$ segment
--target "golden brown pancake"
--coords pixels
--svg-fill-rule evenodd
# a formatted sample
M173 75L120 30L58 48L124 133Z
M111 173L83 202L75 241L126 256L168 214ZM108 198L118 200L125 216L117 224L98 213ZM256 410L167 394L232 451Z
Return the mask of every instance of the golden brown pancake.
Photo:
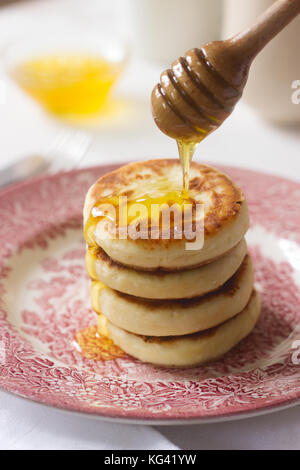
M150 336L167 336L184 335L208 329L225 321L243 310L249 300L253 287L253 268L250 256L246 255L245 259L236 273L218 290L199 298L180 300L151 300L122 294L97 281L92 282L91 289L92 306L95 311L104 315L110 322L119 327L133 333Z
M114 325L102 315L98 315L98 325L99 333L107 336L112 339L115 344L128 354L142 361L162 366L190 367L220 358L223 355L238 343L252 331L259 317L260 311L260 300L258 295L254 289L249 301L244 310L225 322L215 327L208 330L190 335L180 336L164 337L142 336L131 333Z
M90 188L86 197L84 212L84 221L89 229L85 231L88 244L101 247L111 259L127 266L142 269L155 270L159 268L173 270L194 267L218 258L231 249L242 239L248 228L249 223L247 205L242 192L227 176L215 169L204 165L193 163L191 167L190 189L188 197L191 205L204 204L204 244L202 248L190 250L186 249L186 239L179 240L174 238L176 231L171 229L169 239L163 239L160 231L158 239L118 239L109 230L103 238L103 219L99 220L93 218L92 214L96 206L104 202L114 200L119 196L126 196L129 201L138 201L146 198L156 200L152 193L164 194L164 187L171 193L177 194L182 186L182 174L179 160L163 159L129 164L103 176ZM148 231L152 228L148 225Z
M194 269L170 272L160 271L148 272L140 271L120 265L109 258L102 249L95 252L91 249L87 250L86 259L87 271L91 279L100 281L109 287L123 293L138 297L142 297L150 299L180 299L197 297L217 289L227 281L237 270L240 266L247 252L247 247L244 239L226 255L213 262Z

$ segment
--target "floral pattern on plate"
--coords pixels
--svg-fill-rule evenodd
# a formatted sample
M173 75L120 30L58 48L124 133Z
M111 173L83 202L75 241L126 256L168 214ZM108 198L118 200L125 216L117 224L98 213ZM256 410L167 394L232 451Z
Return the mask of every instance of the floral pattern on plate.
M81 214L85 193L96 178L114 167L100 167L40 178L0 193L1 236L0 259L0 387L27 398L61 408L119 419L143 420L147 422L188 421L225 418L296 403L300 397L300 365L293 347L300 338L300 211L296 204L300 195L300 185L272 176L234 168L223 168L245 191L250 210L251 228L247 237L249 248L254 260L256 273L256 286L262 297L262 315L253 333L219 361L200 367L189 369L164 369L142 363L126 355L110 361L96 361L83 358L76 348L74 340L76 331L95 323L95 316L90 307L88 278L85 272Z

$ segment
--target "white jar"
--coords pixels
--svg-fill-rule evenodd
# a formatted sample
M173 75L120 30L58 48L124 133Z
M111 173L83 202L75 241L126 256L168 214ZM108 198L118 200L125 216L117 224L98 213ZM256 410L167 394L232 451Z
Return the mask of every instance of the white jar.
M294 98L299 95L295 89L300 78L300 17L298 17L268 44L262 52L255 58L250 70L249 79L244 92L244 100L260 114L267 119L280 123L300 123L300 103L296 104L299 100ZM225 0L223 30L223 38L228 38L253 23L260 14L272 4L275 0Z
M221 31L222 11L222 0L129 0L128 4L131 28L131 34L137 54L143 58L153 60L162 64L169 65L188 50L194 47L201 47L203 43L220 38Z

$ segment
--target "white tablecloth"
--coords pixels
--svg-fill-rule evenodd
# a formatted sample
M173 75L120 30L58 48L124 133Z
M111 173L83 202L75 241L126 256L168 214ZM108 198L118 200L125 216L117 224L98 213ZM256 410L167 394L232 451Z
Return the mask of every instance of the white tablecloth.
M110 423L62 412L21 399L0 391L0 449L202 449L300 449L300 406L268 415L226 423L188 426L151 427ZM122 81L116 91L116 95L130 102L118 116L86 129L93 137L93 143L83 165L176 155L175 143L161 134L154 125L149 108L149 97L152 86L158 78L161 68L133 58ZM300 151L299 128L276 128L262 121L251 111L241 104L221 128L201 144L196 157L197 161L213 162L246 167L300 180ZM40 108L9 82L3 74L0 78L0 116L1 130L0 167L25 154L46 149L61 127L61 123L43 113ZM27 22L38 21L43 16L57 15L58 3L60 18L67 12L69 20L72 14L80 16L78 0L72 0L72 11L69 11L70 0L43 0L0 10L0 27L2 39L21 29Z
M4 392L0 392L0 449L92 449L125 450L136 449L159 450L171 450L182 449L186 450L223 449L300 449L300 407L293 408L267 415L235 421L211 424L174 426L149 426L122 424L115 424L59 411L12 396Z

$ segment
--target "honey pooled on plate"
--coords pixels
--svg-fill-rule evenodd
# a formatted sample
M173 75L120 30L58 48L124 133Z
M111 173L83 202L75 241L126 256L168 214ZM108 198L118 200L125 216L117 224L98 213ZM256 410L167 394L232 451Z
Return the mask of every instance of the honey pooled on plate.
M91 326L83 329L76 333L75 340L78 346L80 353L84 358L93 360L102 361L115 360L113 359L120 358L126 354L117 346L113 342L108 336L103 335L103 336L99 334L97 326Z

